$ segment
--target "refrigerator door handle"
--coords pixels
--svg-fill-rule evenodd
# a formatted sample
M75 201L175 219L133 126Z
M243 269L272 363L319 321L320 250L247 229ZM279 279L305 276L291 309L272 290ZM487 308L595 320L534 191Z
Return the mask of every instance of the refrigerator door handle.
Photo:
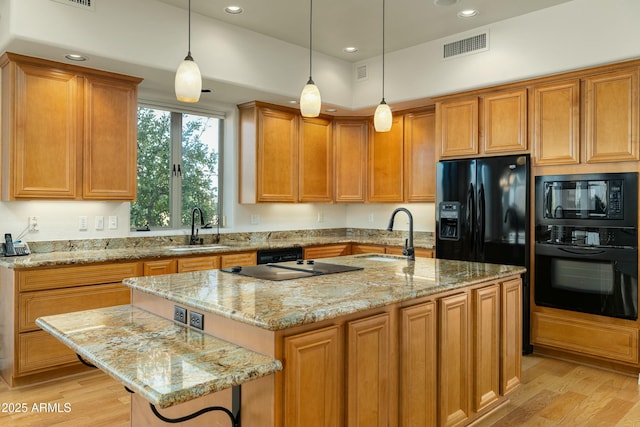
M474 187L473 183L470 183L467 193L467 201L466 223L468 227L469 247L469 251L472 255L475 245L475 237L474 216L475 200L474 193L475 195Z
M478 236L477 241L478 249L479 261L484 259L484 251L485 229L485 216L486 212L484 187L483 184L480 184L478 192L478 219L477 228ZM482 254L482 256L479 255Z

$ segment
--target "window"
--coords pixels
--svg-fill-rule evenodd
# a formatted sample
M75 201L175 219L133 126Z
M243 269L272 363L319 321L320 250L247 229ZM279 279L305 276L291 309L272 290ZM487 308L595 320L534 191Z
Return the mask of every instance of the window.
M203 210L205 223L216 224L220 207L219 180L220 147L222 138L223 120L216 117L177 112L142 106L138 108L138 168L137 199L131 206L131 229L176 229L190 226L192 209L197 206Z

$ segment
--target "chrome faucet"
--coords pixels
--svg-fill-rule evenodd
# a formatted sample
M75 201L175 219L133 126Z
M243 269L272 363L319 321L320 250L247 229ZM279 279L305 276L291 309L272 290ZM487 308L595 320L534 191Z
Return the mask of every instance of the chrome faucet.
M194 207L192 211L191 234L189 242L190 245L194 245L199 243L198 236L198 231L195 227L195 219L196 211L197 213L198 211L202 228L205 225L204 220L203 213L201 209L197 206L195 207Z
M411 260L415 260L415 252L413 244L413 219L412 215L408 209L400 207L394 210L391 216L387 229L387 231L392 231L394 222L395 215L401 211L405 212L408 216L409 220L409 238L405 240L405 245L403 251L403 255L407 256Z

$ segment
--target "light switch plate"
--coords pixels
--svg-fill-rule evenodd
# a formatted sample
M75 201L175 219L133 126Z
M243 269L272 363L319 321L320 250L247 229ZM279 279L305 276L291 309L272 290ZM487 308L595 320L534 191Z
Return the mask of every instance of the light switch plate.
M104 216L96 216L95 219L95 230L103 230L104 228Z
M118 227L118 217L116 216L109 216L109 220L108 227L110 229L117 229Z
M88 228L88 217L86 216L79 216L78 229L81 231L86 231Z

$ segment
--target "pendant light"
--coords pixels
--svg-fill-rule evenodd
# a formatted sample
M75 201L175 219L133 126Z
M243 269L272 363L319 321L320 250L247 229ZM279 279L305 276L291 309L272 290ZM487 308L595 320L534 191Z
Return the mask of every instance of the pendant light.
M179 66L175 76L175 91L177 100L184 102L194 103L199 101L202 88L202 80L200 71L198 66L192 58L190 49L191 29L191 0L189 0L188 5L188 54Z
M300 109L303 117L318 117L321 109L321 98L319 90L312 79L311 75L312 73L312 27L313 5L313 0L310 1L309 48L309 80L302 90L300 98Z
M392 115L391 110L385 100L384 95L385 62L385 0L382 0L383 7L382 16L382 40L383 38L382 47L382 100L375 110L374 119L374 127L377 132L387 132L391 130L392 124Z

